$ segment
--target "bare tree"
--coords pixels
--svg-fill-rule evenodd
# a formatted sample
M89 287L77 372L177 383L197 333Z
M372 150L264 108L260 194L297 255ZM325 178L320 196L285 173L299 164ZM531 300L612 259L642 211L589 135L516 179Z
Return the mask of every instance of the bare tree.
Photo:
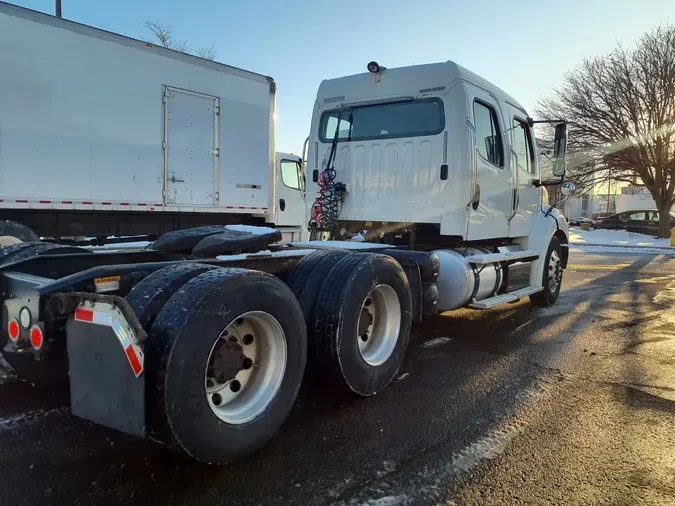
M564 119L570 124L569 159L569 175L582 189L610 181L633 184L640 179L649 190L659 210L659 237L668 237L670 233L668 214L675 201L675 27L664 26L642 36L635 45L628 48L620 45L607 55L587 59L567 74L561 87L555 89L551 98L540 101L537 113L547 119Z
M171 25L160 24L154 21L148 20L144 22L144 27L150 30L154 35L156 40L161 46L188 54L194 54L202 58L210 60L214 60L216 55L216 50L214 45L208 48L199 48L193 51L190 45L185 41L177 41L173 36L173 30Z

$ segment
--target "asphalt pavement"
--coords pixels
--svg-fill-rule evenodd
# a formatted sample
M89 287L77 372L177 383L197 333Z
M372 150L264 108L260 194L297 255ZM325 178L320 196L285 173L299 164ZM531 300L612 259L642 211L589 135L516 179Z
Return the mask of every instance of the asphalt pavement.
M337 397L315 385L304 389L290 418L276 438L255 456L232 466L217 469L189 461L151 442L135 439L70 416L67 407L67 391L35 388L18 380L0 363L0 503L16 506L26 504L327 505L336 506L582 504L634 505L675 504L675 259L658 255L599 255L574 253L564 279L561 297L553 308L535 309L527 300L484 312L464 310L436 317L415 329L403 368L389 387L373 398Z

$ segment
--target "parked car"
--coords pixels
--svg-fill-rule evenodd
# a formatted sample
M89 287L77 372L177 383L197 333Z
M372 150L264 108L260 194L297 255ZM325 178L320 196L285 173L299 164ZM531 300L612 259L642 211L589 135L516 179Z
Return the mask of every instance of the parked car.
M583 223L587 223L591 225L592 227L595 223L595 220L585 217L576 217L574 218L570 218L568 222L570 226L579 226Z
M650 235L656 235L658 232L659 212L655 210L631 210L612 215L598 220L594 226L598 229L622 229L632 232ZM675 213L670 213L670 228L675 227Z

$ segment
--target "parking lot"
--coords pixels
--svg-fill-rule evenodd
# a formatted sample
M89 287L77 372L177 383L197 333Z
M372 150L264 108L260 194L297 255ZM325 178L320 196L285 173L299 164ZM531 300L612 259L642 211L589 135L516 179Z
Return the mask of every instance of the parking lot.
M42 390L16 380L6 368L0 374L0 464L5 472L0 489L5 504L305 504L390 506L408 504L671 504L675 499L672 456L675 452L675 386L672 364L675 357L675 269L669 257L654 255L599 255L574 252L564 282L564 293L553 308L536 310L526 301L484 312L466 310L436 317L415 330L402 371L388 388L373 398L337 397L316 381L302 391L292 414L279 435L258 454L238 464L223 468L207 467L182 458L150 442L135 439L69 416L66 391Z

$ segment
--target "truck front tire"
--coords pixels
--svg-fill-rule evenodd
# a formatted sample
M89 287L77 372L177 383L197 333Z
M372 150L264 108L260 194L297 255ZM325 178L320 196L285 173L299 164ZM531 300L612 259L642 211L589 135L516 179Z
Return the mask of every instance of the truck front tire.
M151 436L178 451L209 464L226 464L242 459L264 446L276 433L288 415L296 399L304 373L307 346L305 324L299 304L288 287L276 277L258 271L230 268L217 268L205 272L190 280L169 299L155 319L146 344L147 418Z
M335 384L361 396L367 396L375 394L387 386L399 370L408 344L412 322L412 299L409 283L403 268L392 258L385 255L369 253L354 253L339 261L326 278L319 293L312 339L319 368Z
M544 261L544 265L542 277L543 290L530 296L530 300L533 305L541 307L549 307L553 305L558 298L560 293L563 273L562 260L562 250L558 237L552 237Z

